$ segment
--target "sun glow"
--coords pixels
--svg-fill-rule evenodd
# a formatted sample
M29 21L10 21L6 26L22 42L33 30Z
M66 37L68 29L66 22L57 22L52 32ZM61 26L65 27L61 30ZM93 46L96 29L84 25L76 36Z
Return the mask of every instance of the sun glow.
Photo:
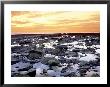
M49 11L50 12L46 11L45 12L43 11L33 11L35 12L29 11L13 11L11 12L12 18L11 16L12 20L11 21L12 33L26 33L24 32L33 33L61 33L65 32L69 33L86 32L99 32L100 28L100 18L99 11L51 11L53 12Z
M38 18L32 19L32 22L36 24L38 23L39 24L49 25L50 24L54 24L54 21L52 21L47 17L40 17L42 18Z

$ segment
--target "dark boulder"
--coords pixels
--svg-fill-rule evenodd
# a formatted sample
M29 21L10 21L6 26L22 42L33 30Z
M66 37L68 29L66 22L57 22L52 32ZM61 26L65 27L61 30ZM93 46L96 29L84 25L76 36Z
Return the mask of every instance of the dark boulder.
M27 57L28 59L33 60L38 59L43 57L43 53L40 51L31 50L30 52L29 50L29 55Z
M54 58L48 57L44 58L42 58L41 62L44 64L51 66L49 67L54 66L58 66L60 62L58 62L60 61Z
M31 77L35 77L36 73L36 70L35 70L33 71L32 71L28 73L26 74Z

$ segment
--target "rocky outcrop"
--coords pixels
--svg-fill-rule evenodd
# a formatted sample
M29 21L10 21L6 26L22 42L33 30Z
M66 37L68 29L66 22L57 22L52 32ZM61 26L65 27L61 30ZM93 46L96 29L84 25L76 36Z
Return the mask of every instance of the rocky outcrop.
M43 57L43 53L41 51L31 50L30 52L29 50L29 55L27 57L28 59L33 60L38 59Z

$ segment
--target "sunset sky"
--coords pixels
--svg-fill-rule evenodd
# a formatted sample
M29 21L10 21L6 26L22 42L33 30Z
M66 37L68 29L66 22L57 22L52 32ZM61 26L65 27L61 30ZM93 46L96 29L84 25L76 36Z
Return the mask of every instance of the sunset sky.
M11 14L11 27L12 31L11 29L12 34L17 34L34 33L99 33L100 29L100 16L99 11L12 11Z

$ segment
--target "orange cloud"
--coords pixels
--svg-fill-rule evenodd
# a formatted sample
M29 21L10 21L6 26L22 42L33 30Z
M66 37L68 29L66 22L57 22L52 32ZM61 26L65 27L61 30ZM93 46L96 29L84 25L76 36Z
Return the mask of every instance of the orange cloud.
M96 32L100 33L100 15L98 11L55 11L51 12L45 11L46 12L34 11L36 12L28 11L12 11L11 14L12 18L11 16L11 22L12 34L15 33L72 33L87 32L91 33Z

